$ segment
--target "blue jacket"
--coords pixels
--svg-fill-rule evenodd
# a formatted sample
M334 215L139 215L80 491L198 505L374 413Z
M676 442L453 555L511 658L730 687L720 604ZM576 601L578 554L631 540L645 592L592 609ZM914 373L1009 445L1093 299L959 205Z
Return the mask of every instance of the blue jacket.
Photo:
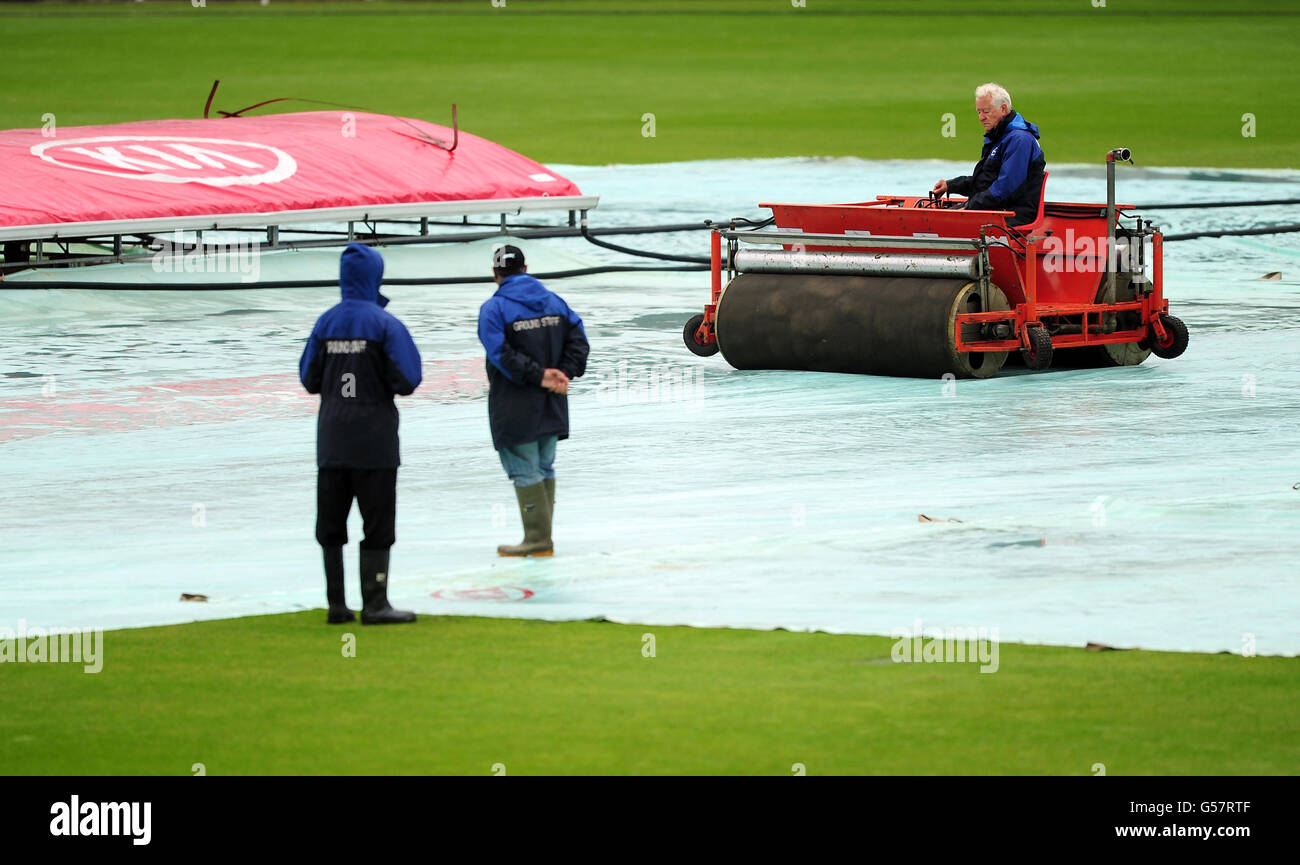
M969 196L965 209L994 210L1014 210L1016 215L1007 221L1013 225L1031 223L1036 215L1042 192L1045 158L1039 142L1039 128L1013 111L985 135L981 158L972 175L948 180L948 189L952 194Z
M543 389L540 384L545 368L558 368L573 380L585 373L589 346L580 317L559 297L528 274L517 274L504 279L495 294L479 308L478 336L486 352L486 366L489 383L489 419L494 448L500 449L533 442L553 435L563 439L569 436L567 397Z
M343 252L340 265L341 302L320 315L300 358L300 379L308 392L322 395L317 428L317 465L322 468L395 468L399 465L398 416L393 394L410 395L422 380L421 356L404 324L382 308L389 302L379 291L383 273L383 258L369 246L353 243Z

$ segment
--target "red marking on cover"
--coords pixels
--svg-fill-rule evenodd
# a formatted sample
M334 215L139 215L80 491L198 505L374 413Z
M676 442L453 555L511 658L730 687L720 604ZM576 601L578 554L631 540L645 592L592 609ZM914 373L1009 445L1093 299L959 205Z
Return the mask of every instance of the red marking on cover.
M455 590L445 589L432 593L432 597L440 600L453 601L522 601L534 596L534 591L525 588L505 586L476 589Z
M237 420L308 415L316 411L320 397L305 393L295 373L270 375L205 379L79 391L59 381L58 389L49 396L39 395L42 379L32 378L32 396L19 399L0 399L0 443L64 432L91 434L183 426ZM459 402L480 397L488 388L482 359L425 361L423 382L412 397L399 398L399 407L406 401L431 399L438 402Z

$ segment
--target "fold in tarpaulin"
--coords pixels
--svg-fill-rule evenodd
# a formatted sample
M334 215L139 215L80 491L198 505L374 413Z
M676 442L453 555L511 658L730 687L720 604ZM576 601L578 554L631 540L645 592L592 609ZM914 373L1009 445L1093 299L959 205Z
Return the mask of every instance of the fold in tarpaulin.
M272 214L429 203L546 199L581 196L578 186L534 161L491 141L460 131L455 152L447 150L454 130L424 121L352 111L324 111L250 117L151 121L98 126L0 130L0 233L8 239L72 235L77 224L103 232L99 223L247 214Z

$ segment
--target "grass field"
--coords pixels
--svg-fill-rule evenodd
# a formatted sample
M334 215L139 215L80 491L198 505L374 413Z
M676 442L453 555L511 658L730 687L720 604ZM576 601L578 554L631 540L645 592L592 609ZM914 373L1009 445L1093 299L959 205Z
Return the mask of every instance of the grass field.
M463 127L547 162L594 163L804 155L973 159L979 146L971 90L989 78L1005 83L1028 118L1042 126L1048 162L1096 162L1110 146L1130 145L1142 164L1300 168L1300 128L1294 59L1300 24L1293 2L1113 0L1102 10L1083 0L888 2L742 0L490 3L220 4L161 3L0 7L0 127L36 127L51 112L60 126L199 115L213 78L223 79L217 107L234 108L275 96L303 96L444 122L456 101ZM77 665L0 666L0 774L189 773L198 762L210 773L491 773L498 762L510 773L734 773L788 775L801 762L809 773L1043 773L1174 774L1295 773L1300 766L1300 660L1002 646L999 672L982 676L972 664L893 664L885 637L427 617L410 629L326 628L316 612L110 632L103 673L85 676ZM357 633L357 657L342 657L340 634ZM941 136L942 115L956 114L957 137ZM641 636L656 635L656 657L643 657ZM1240 134L1246 113L1256 116L1257 138ZM655 114L656 136L642 137L645 113Z
M981 674L975 664L892 663L889 638L428 616L411 628L326 627L322 611L113 632L106 633L102 672L88 676L75 664L6 664L0 689L0 767L5 773L188 774L201 762L209 774L455 773L528 775L601 773L790 775L797 762L810 774L1038 773L1088 775L1102 762L1108 775L1294 773L1300 764L1300 722L1294 710L1300 667L1294 659L1001 646L996 674ZM342 635L356 634L355 657L343 657ZM643 655L645 633L654 634L654 658Z
M1048 162L1095 162L1113 145L1131 146L1142 164L1300 168L1300 118L1294 60L1300 22L1294 3L1214 0L1115 0L1097 9L1087 0L1016 0L1012 2L811 0L801 9L784 0L591 0L584 2L509 1L504 9L483 0L449 3L212 3L201 9L184 2L77 6L21 5L0 10L5 59L0 75L0 127L35 127L48 112L63 126L199 115L213 79L223 79L217 106L232 109L277 96L303 96L448 123L450 103L459 103L463 127L545 161L573 163L655 162L705 158L828 155L970 159L979 151L972 88L990 78L1005 84L1026 116L1041 126ZM655 137L642 137L643 114L655 114ZM1242 137L1243 114L1254 114L1257 135ZM945 113L956 116L956 137L941 135Z

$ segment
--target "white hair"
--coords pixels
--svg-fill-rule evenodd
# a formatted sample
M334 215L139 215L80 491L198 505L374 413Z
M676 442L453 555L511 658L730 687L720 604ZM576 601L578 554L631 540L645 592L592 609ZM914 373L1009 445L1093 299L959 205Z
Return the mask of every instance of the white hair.
M1007 90L1000 85L994 82L990 82L979 86L975 89L975 95L977 100L987 96L991 97L993 106L1001 104L1006 105L1009 110L1012 106L1011 97Z

